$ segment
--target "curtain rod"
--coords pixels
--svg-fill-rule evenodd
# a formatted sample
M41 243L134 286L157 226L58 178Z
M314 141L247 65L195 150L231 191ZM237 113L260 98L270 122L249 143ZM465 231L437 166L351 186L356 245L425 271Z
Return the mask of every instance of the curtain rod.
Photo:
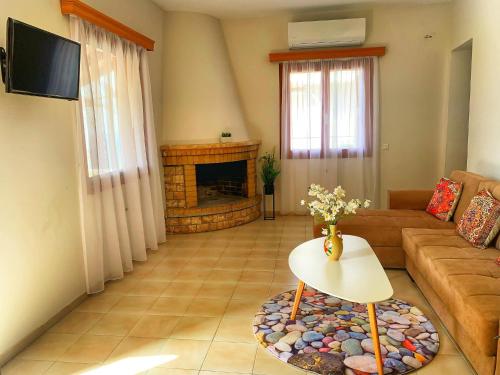
M145 48L147 51L153 51L155 41L112 18L79 0L61 0L60 4L62 14L69 15L75 15L95 25L103 28L119 36Z
M269 54L269 62L281 62L303 60L334 59L333 58L361 57L374 56L384 56L386 52L386 47L366 47L348 48L326 49L313 50L307 49L291 50L280 52L273 52Z

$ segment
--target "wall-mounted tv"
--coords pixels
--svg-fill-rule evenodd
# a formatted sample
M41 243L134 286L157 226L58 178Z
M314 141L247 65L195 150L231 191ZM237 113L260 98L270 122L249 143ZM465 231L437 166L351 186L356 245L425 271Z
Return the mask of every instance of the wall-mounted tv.
M7 26L7 50L2 52L4 58L2 64L2 75L6 88L6 92L74 100L78 100L79 86L80 56L80 45L73 41L13 19L8 17Z

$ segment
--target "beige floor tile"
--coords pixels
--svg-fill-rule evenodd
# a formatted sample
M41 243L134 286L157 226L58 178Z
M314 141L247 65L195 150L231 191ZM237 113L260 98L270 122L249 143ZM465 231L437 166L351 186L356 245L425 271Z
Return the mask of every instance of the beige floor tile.
M475 375L475 373L470 366L466 360L461 356L438 354L432 361L432 362L417 371L417 375L434 375L438 374L469 375Z
M90 334L99 335L122 336L126 336L132 329L137 323L141 317L141 314L121 313L108 313L103 316L101 320L94 325L88 332Z
M194 257L191 259L189 261L186 265L184 269L196 269L211 268L218 262L219 258L219 257L198 256L200 257Z
M247 317L255 315L262 303L262 300L252 299L239 300L237 299L231 299L226 309L225 316L232 317L238 316L242 316Z
M245 317L224 317L220 323L214 338L215 341L235 342L248 343L255 343L255 337L252 330L252 318L249 316Z
M154 356L159 355L162 348L165 343L164 339L133 337L125 337L106 360L107 363L111 363L128 358Z
M196 298L192 300L192 301L184 314L189 315L203 317L219 317L223 315L229 300L229 298Z
M138 314L143 313L149 309L153 305L157 299L156 297L144 296L123 296L121 300L111 309L111 312L118 313L136 313Z
M100 313L86 312L73 311L52 327L49 331L53 333L61 333L78 334L82 334L86 332L98 322L105 314Z
M460 355L460 352L455 343L451 338L444 328L440 329L439 327L438 329L439 336L440 342L439 351L439 355L443 354L446 355ZM433 319L433 323L437 323L438 321Z
M180 317L176 316L162 315L144 315L133 329L130 334L130 336L138 337L155 338L168 338L179 321Z
M260 375L306 375L307 373L291 365L286 364L266 351L266 350L259 347L256 354L254 366L253 370L253 374Z
M143 276L143 280L148 280L163 281L167 282L170 281L174 281L181 270L180 268L173 266L164 267L160 266L155 267L152 271Z
M234 283L238 281L239 281L242 271L240 270L223 270L215 269L210 272L210 273L206 280L208 282L229 282Z
M196 370L175 369L163 368L160 367L149 370L146 375L197 375L200 373ZM214 375L216 374L212 374L210 375Z
M164 292L162 293L161 297L192 297L196 296L199 290L204 283L200 281L192 281L190 282L171 282Z
M44 375L83 375L90 372L100 369L100 364L90 363L82 363L60 362L55 362L48 370Z
M106 294L117 294L122 295L127 294L137 281L126 277L120 280L115 280L106 282L105 286L105 290Z
M202 370L206 370L230 372L248 373L252 371L257 344L222 342L213 342L202 365Z
M104 361L111 353L123 338L115 336L91 335L87 334L82 336L72 345L66 351L59 359L59 361L66 362L89 363L99 363Z
M109 312L111 309L122 297L118 295L114 295L104 293L98 294L87 297L84 302L79 305L75 310L78 311L94 312L103 313Z
M130 290L127 294L137 296L152 296L156 297L160 296L170 283L169 281L151 280L139 280Z
M200 369L207 352L210 345L210 341L190 340L186 340L168 339L160 352L161 355L172 356L171 360L159 366L160 367L198 370Z
M287 291L296 290L297 286L296 282L292 284L276 283L272 283L270 288L268 296L273 297L279 294Z
M272 280L274 283L297 284L298 280L292 272L288 270L284 271L275 271L274 275L274 279Z
M205 281L209 275L210 271L211 270L195 268L197 269L184 269L179 272L175 278L174 281L180 282L193 281Z
M196 297L205 298L230 298L233 294L234 288L235 290L236 284L234 283L229 283L205 282L201 287L198 292Z
M217 330L221 319L218 317L192 317L184 316L186 317L181 317L171 333L170 338L175 339L207 340L212 340Z
M237 285L232 297L234 299L260 298L266 299L269 293L270 287L270 283L251 283L241 282L237 284Z
M242 261L241 257L223 257L218 260L218 262L212 267L215 269L222 269L237 270L241 270L244 268L245 262L246 261Z
M240 281L241 282L265 283L270 283L273 281L274 273L273 271L262 271L248 270L244 270L241 276Z
M46 333L37 340L18 355L19 358L24 359L51 361L56 361L79 337L79 335L71 334Z
M183 315L186 311L188 307L192 300L192 298L176 297L159 297L156 301L152 307L148 310L148 314L153 314L176 315Z
M245 373L237 372L239 373L234 372L210 371L201 371L200 370L199 375L251 375L251 373Z
M276 261L272 259L264 259L258 258L260 259L248 259L246 263L244 268L245 270L268 271L274 271Z
M0 373L3 375L37 375L42 374L54 363L50 361L30 360L15 358L8 362L5 366L0 369Z

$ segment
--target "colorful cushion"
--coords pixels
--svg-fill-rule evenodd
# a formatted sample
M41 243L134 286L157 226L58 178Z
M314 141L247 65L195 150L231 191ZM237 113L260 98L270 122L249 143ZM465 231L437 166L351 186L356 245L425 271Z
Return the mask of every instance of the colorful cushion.
M466 209L457 226L457 232L474 246L480 248L486 248L490 242L494 239L500 229L500 201L496 200L487 190L482 190L472 199L467 209Z
M462 189L462 183L453 181L443 177L440 180L436 186L434 193L427 207L426 211L430 214L443 221L449 221L452 217L461 195Z

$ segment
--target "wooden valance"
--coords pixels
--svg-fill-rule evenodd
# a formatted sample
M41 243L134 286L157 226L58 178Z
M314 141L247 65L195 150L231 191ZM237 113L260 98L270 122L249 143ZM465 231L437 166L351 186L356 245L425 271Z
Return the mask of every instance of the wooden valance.
M146 50L153 51L155 41L136 31L129 27L106 15L79 0L60 0L62 14L68 15L73 14L89 22L105 29L119 36L145 48Z
M281 62L303 60L313 60L328 59L341 58L356 57L379 56L384 56L387 48L383 47L368 47L348 48L320 49L314 50L310 49L290 50L282 52L273 52L269 54L269 62Z

